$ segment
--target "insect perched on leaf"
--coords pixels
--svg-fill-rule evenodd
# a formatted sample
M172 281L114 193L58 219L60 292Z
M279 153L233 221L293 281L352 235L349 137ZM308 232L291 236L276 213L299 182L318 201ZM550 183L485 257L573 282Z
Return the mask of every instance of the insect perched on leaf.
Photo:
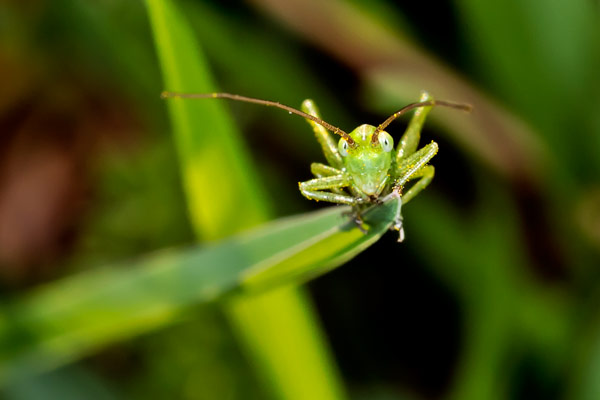
M430 183L434 175L434 167L427 164L438 151L438 145L433 141L417 151L421 130L427 114L433 106L442 106L471 111L471 106L466 104L435 100L427 93L423 93L419 102L409 104L393 114L377 127L364 124L348 133L322 120L314 102L308 99L303 102L301 111L277 102L263 100L227 93L216 93L204 94L163 92L161 98L223 98L279 108L305 118L312 127L329 165L318 163L311 163L311 171L315 178L299 183L300 192L308 199L352 206L354 218L359 228L363 230L361 216L365 209L373 205L382 203L392 198L397 198L401 205L407 203ZM398 117L413 109L416 109L407 129L401 138L398 146L394 149L394 140L384 129ZM399 232L399 242L405 238L399 206L392 228ZM412 180L418 180L405 191L405 185ZM338 142L329 132L341 137Z

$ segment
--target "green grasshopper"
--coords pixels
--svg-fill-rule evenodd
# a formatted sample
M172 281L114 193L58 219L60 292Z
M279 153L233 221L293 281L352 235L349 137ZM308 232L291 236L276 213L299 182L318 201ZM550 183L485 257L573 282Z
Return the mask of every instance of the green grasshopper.
M368 207L385 202L396 197L401 205L409 201L430 183L434 175L434 167L427 164L438 151L438 143L432 142L417 151L421 130L427 115L433 106L443 106L470 111L471 105L445 101L435 100L425 91L418 102L409 104L393 114L377 127L366 124L360 125L349 134L321 119L315 103L309 99L303 101L301 111L277 102L263 100L227 93L202 94L163 92L161 98L223 98L279 108L305 118L312 127L329 165L318 163L311 163L311 171L315 178L299 183L300 192L308 199L352 206L355 221L360 229L365 232L360 216ZM412 109L416 110L398 146L395 150L393 138L384 129L397 118ZM399 207L392 228L399 232L399 242L404 240L404 231ZM403 190L408 181L418 179L404 194ZM331 132L341 137L337 143Z

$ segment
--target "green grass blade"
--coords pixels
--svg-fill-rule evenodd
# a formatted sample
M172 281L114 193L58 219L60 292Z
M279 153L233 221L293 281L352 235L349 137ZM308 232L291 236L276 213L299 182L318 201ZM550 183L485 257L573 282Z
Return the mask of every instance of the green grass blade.
M128 263L94 270L60 280L37 289L0 309L0 383L27 373L43 371L77 359L103 345L151 330L172 320L186 306L222 300L238 293L259 291L310 279L338 266L377 240L391 225L398 203L394 201L374 209L364 216L370 231L364 235L340 214L345 208L335 207L303 215L281 219L218 243L198 248L166 251Z
M169 103L180 159L180 163L193 227L200 238L219 239L269 219L269 213L264 194L232 121L224 111L226 104L216 101L188 101L173 98ZM298 388L310 381L305 398L340 399L341 386L317 321L310 308L310 303L300 288L289 287L251 299L239 297L225 307L226 314L237 332L239 339L253 359L257 374L276 398L287 399L299 398ZM173 2L166 0L147 0L151 24L156 40L158 53L168 90L195 92L215 92L207 63L188 24ZM292 346L298 346L313 357L300 359L290 358L287 350ZM298 327L303 327L304 336L298 336ZM294 320L296 329L287 322L290 318Z
M165 102L171 114L185 189L193 227L200 238L214 239L262 222L268 218L269 213L266 201L240 136L226 110L226 104L218 101L193 101L181 99L171 99ZM191 30L169 0L147 0L149 14L157 45L158 54L164 76L165 88L171 91L192 92L214 92L216 88L200 47L194 38ZM241 198L244 203L244 213L239 212ZM223 232L227 226L230 232Z
M285 240L286 248L274 255L266 257L273 243L268 243L268 248L263 249L264 260L243 272L241 285L244 290L259 290L292 282L301 282L322 274L330 269L342 264L374 243L390 226L395 216L398 205L398 201L391 201L380 207L376 207L366 214L372 225L366 235L357 230L353 221L339 222L339 216L336 211L328 218L336 219L339 223L327 230L314 231L312 237L306 237L304 232L298 230L294 232L290 231L277 240ZM349 208L334 207L333 210L341 210L349 211ZM309 229L307 224L301 229ZM322 227L320 220L318 226ZM258 248L254 251L262 251Z

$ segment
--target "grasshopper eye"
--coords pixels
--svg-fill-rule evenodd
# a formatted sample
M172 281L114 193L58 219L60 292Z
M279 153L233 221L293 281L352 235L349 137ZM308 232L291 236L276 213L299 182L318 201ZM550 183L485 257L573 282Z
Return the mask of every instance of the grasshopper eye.
M388 133L383 131L379 135L379 142L385 152L390 152L393 148L393 138Z
M338 146L338 150L342 157L346 157L348 154L348 150L349 146L347 141L343 138L339 140Z

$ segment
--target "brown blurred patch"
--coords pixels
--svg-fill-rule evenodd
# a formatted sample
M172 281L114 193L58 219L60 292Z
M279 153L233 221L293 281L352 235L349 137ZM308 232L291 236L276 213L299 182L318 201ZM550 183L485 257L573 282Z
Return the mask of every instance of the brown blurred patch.
M0 104L0 280L11 285L42 280L56 274L57 261L66 254L76 241L83 218L93 199L92 171L100 153L109 149L129 148L139 139L136 133L142 131L132 106L117 97L114 92L98 83L90 83L90 78L76 75L56 76L56 70L28 67L36 63L21 57L13 58L2 57L0 61L0 76L15 77L7 82L6 87L9 94Z

